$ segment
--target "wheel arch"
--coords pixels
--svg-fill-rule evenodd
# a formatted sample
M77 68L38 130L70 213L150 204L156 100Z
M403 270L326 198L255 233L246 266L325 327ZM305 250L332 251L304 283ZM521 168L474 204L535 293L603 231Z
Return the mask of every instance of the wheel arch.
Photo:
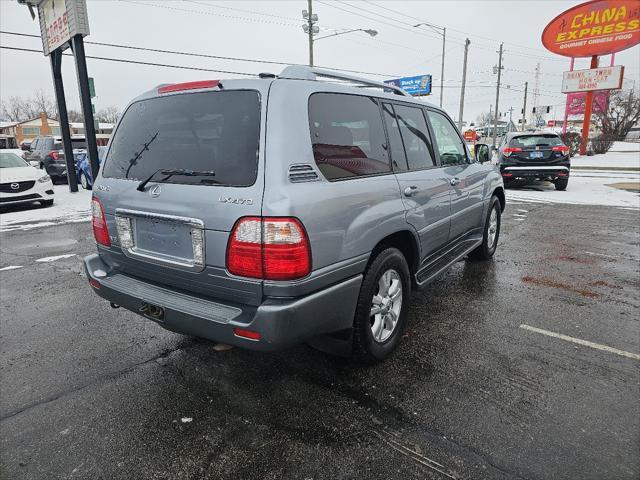
M498 187L494 190L492 195L497 197L500 202L501 206L501 210L503 213L506 207L506 200L505 193L503 187Z
M378 253L386 248L393 247L401 251L405 257L411 274L416 273L420 260L420 248L416 233L409 230L400 230L381 239L372 250L367 266L368 267L376 257Z

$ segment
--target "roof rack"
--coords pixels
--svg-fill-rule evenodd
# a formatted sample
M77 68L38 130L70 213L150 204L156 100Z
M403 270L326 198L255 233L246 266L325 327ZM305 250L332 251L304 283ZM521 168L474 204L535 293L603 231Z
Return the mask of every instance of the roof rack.
M397 95L410 96L409 94L399 87L367 79L360 77L312 67L306 66L289 66L284 68L279 77L285 79L310 80L315 81L319 78L326 78L347 81L369 87L376 87L390 90Z

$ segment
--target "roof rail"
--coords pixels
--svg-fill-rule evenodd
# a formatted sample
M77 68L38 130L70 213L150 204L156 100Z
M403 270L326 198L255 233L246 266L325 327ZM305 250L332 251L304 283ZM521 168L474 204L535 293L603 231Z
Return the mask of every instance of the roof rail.
M410 96L407 92L397 86L385 84L386 83L371 80L343 73L306 66L286 66L278 77L280 78L287 79L308 80L318 80L318 77L325 78L348 81L366 86L376 87L390 90L399 95Z

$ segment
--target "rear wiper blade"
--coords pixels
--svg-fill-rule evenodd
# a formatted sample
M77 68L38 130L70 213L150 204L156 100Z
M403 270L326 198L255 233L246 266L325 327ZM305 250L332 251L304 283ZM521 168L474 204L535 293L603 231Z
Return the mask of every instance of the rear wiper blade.
M166 176L160 181L165 181L172 176L176 175L193 176L203 176L208 177L215 176L215 171L198 171L186 169L158 169L152 173L149 177L139 183L137 187L137 191L144 191L145 186L149 182L159 173Z

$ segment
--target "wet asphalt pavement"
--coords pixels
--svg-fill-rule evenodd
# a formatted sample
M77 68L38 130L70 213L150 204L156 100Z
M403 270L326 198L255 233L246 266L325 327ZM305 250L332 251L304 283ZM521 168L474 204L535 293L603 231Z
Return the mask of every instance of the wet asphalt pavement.
M398 352L383 364L364 368L302 346L273 355L239 350L216 352L211 343L167 332L151 322L124 310L115 310L91 292L81 271L80 258L95 250L88 222L0 234L0 266L21 265L21 269L0 271L0 375L0 477L8 479L183 479L216 478L235 479L636 479L640 476L640 360L619 353L640 353L640 231L638 211L601 207L510 203L503 219L503 233L495 260L484 263L460 262L424 291L414 293L408 329ZM522 324L615 348L618 352L601 350L522 328ZM35 259L66 254L78 255L43 263Z

